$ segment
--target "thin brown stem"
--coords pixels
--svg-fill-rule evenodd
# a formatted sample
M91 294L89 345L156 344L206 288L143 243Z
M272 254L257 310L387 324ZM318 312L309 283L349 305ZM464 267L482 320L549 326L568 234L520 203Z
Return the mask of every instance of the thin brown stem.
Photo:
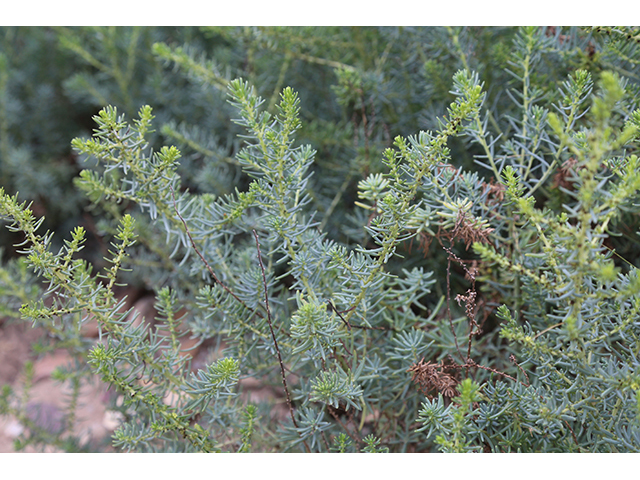
M522 384L526 387L530 386L530 381L528 376L525 371L518 363L515 356L512 353L510 356L510 360L512 361L525 377L527 382L527 384Z
M264 286L265 304L267 315L267 320L277 356L279 362L282 381L290 414L293 424L297 428L299 428L295 417L289 391L287 384L284 365L273 327L269 303L266 277L257 232L253 229L253 234L255 238L258 255L258 260L261 270ZM310 449L305 440L302 440L306 450L310 454Z
M252 309L222 282L216 275L208 262L197 247L185 220L179 212L177 208L175 193L171 185L170 188L173 200L173 206L176 214L183 224L187 235L193 248L204 264L215 282L219 285L229 294L246 308L261 317L263 316L257 311Z
M456 299L460 305L460 300L464 300L466 306L465 311L470 321L469 328L467 351L467 359L471 356L472 337L482 333L475 319L475 300L476 296L475 285L475 275L467 268L462 259L461 259L449 248L443 246L443 248L449 255L448 261L454 260L462 267L472 283L471 289L469 289L466 296L458 295ZM450 274L449 269L447 274Z
M370 330L394 331L398 331L393 327L377 326L353 325L341 315L354 309L356 307L352 307L347 310L342 312L338 310L332 303L332 302L328 300L327 303L332 311L334 311L348 328L350 332L352 328L356 328Z
M337 310L337 309L330 300L327 300L327 303L331 310L339 316L339 317L347 327L350 332L351 330L351 326L349 322L342 316L341 312Z
M564 421L571 433L574 440L574 441L579 448L580 446L580 445L574 431L571 427L567 420L564 420Z
M362 441L357 434L353 434L349 429L340 419L333 407L329 406L327 409L330 414L343 429L350 438L356 442L359 446L362 445Z
M518 380L510 375L495 369L478 364L472 359L468 358L465 364L460 366L462 368L478 368L483 369L502 376L516 382L520 383L524 386L529 386Z
M451 256L449 256L447 260L447 304L448 318L450 326L453 336L456 349L462 360L464 360L464 357L461 351L459 346L458 341L453 322L451 311L451 295L450 276Z

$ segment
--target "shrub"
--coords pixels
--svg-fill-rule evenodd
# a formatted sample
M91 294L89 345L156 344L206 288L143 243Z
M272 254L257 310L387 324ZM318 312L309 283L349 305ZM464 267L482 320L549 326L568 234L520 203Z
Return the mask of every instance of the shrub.
M54 436L27 423L23 400L4 388L0 408L28 424L21 444L50 444L69 451L80 447L72 431L78 387L96 374L125 398L109 407L122 415L112 445L127 451L499 451L637 451L640 447L640 385L637 374L640 283L634 250L640 180L637 152L640 127L637 78L626 67L637 65L638 33L630 29L570 29L525 27L518 29L209 29L190 46L152 45L153 55L185 71L189 91L200 91L194 106L161 105L161 134L179 146L161 146L152 108L146 105L129 121L132 97L98 111L93 136L73 139L72 148L85 163L73 182L91 203L99 235L112 243L105 263L80 255L87 239L85 227L75 227L59 249L40 227L43 221L15 194L2 192L0 211L20 240L21 258L5 267L6 298L21 301L20 316L47 330L51 348L66 348L77 363L54 374L74 387L65 430ZM145 285L157 296L155 326L133 320L114 290L122 282ZM59 31L61 43L100 70L90 49L132 57L136 36L120 54L117 45L73 41L86 30ZM287 418L272 415L273 403L247 401L240 393L248 376L279 389ZM179 340L187 334L212 350L203 368L193 368ZM236 128L222 122L221 90L227 96ZM82 325L98 321L99 342L83 337ZM141 73L140 83L119 93L143 92L155 76ZM333 70L331 89L310 79ZM45 282L44 292L36 292L26 266ZM214 110L202 128L184 123L195 112L194 121ZM241 73L240 53L251 66ZM119 85L115 60L109 73ZM202 56L208 45L218 57Z

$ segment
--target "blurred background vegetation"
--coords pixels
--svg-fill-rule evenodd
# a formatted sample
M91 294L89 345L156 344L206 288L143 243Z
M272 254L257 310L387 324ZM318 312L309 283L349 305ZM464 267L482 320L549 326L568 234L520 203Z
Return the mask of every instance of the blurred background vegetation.
M322 215L324 228L333 239L348 244L365 240L360 209L354 209L358 181L382 169L381 155L397 135L406 136L433 129L454 97L449 91L453 74L464 67L478 73L487 93L488 129L507 139L518 129L519 66L513 63L514 52L532 52L529 92L536 101L547 106L558 100L556 85L577 68L588 70L595 79L605 68L625 76L630 99L638 99L638 42L629 41L629 31L611 28L593 29L550 27L536 28L537 45L519 45L518 27L16 27L4 27L0 29L0 184L8 194L20 193L20 199L32 201L34 214L46 216L45 228L57 233L53 239L59 246L75 225L82 225L98 239L102 229L88 201L72 184L83 163L71 150L70 141L75 137L88 137L94 127L92 117L104 106L113 105L130 120L145 103L153 107L158 128L153 137L154 149L174 143L183 153L180 170L184 185L193 192L224 195L248 184L233 155L241 148L240 128L229 119L235 114L227 101L227 83L238 76L247 79L265 100L268 110L274 112L280 90L288 85L300 94L303 126L297 141L317 149L314 178L314 207ZM483 153L478 146L461 138L450 143L454 165L493 177L489 170L474 163L474 157ZM637 266L636 218L627 218L629 236L614 246ZM539 203L561 204L563 195L550 181L536 192ZM17 239L3 229L0 234L4 257L10 256ZM445 252L431 252L443 261ZM631 111L635 106L629 103L623 107ZM90 259L100 262L102 254Z

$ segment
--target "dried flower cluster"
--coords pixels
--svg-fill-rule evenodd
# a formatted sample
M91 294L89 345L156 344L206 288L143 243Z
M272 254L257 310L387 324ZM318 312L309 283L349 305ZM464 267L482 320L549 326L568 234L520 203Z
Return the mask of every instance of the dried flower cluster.
M420 361L412 365L407 371L412 373L412 381L417 384L421 392L431 399L440 394L448 398L453 398L459 394L456 388L458 383L454 376L444 371L447 367L442 363L424 362L424 357Z

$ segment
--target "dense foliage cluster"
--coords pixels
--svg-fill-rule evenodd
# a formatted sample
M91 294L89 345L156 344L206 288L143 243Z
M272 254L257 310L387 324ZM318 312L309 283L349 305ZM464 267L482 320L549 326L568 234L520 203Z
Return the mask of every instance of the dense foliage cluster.
M54 435L29 422L24 412L29 388L18 395L5 386L0 397L0 413L16 415L27 427L16 445L52 446L69 452L83 448L73 428L79 387L96 374L125 399L109 406L121 416L111 446L127 451L477 452L627 452L640 450L640 290L638 237L640 205L640 30L627 28L310 28L139 28L3 28L0 40L0 213L8 228L0 277L3 315L32 323L48 331L37 352L66 348L76 361L53 375L72 390L64 429ZM142 286L156 296L157 318L135 322L115 288L122 284ZM249 376L280 393L276 400L254 401L241 393ZM180 341L188 336L210 352L205 366L194 366ZM99 339L85 337L82 327L97 320ZM274 403L285 405L286 415L275 415Z

